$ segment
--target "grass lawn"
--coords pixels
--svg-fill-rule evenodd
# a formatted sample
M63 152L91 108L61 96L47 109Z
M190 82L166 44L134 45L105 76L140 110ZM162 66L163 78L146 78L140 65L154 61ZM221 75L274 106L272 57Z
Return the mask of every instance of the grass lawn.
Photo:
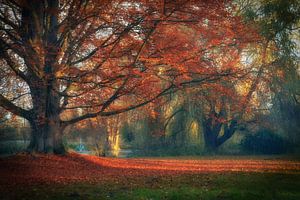
M7 191L6 194L2 194L2 198L7 199L60 199L68 199L72 200L77 199L119 199L142 200L157 200L164 199L177 200L185 199L189 200L210 199L222 200L229 199L235 199L239 200L244 199L255 200L266 199L270 199L286 200L284 199L296 200L300 200L300 174L250 173L207 173L205 174L193 174L191 175L181 174L177 176L167 176L131 178L126 181L109 181L105 183L80 183L63 185L55 184L36 186L15 187L13 191Z

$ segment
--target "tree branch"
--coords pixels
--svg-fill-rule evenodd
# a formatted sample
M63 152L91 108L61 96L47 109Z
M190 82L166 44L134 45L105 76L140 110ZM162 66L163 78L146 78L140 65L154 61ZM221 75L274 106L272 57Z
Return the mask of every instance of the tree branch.
M20 116L27 119L30 119L31 115L31 111L26 110L17 106L11 102L11 101L6 98L1 94L0 95L0 106L12 113L16 115Z

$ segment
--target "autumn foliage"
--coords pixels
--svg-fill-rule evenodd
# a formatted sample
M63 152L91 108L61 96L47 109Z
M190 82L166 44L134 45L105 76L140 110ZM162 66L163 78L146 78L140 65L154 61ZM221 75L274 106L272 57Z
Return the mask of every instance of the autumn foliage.
M125 181L129 178L136 178L150 176L154 177L161 176L174 176L182 174L192 174L212 172L212 173L233 172L265 172L272 173L276 172L285 173L300 173L300 165L299 161L279 160L242 159L239 160L225 159L182 160L168 159L127 159L107 158L76 154L72 153L66 156L44 155L19 155L8 158L2 158L0 161L0 184L1 188L18 186L22 184L29 186L43 184L63 184L79 182L100 182L111 181L120 182Z
M61 153L65 152L62 137L65 128L83 120L99 116L105 117L122 113L145 105L166 94L190 87L222 80L220 79L245 72L238 67L241 56L241 51L253 42L260 42L260 38L253 27L245 25L240 17L234 15L234 5L226 1L87 1L48 1L22 1L3 1L3 7L0 20L4 28L1 32L1 61L5 66L1 73L1 77L5 77L0 98L0 105L9 111L28 120L32 129L31 141L28 150L32 151Z

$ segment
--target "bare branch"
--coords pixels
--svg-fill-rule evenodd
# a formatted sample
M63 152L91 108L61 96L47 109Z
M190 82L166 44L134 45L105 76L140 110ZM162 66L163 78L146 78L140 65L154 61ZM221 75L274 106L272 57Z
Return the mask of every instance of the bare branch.
M31 111L27 110L24 109L19 107L12 103L11 102L11 101L6 98L1 94L0 95L0 106L16 115L20 116L27 119L30 119L31 115Z

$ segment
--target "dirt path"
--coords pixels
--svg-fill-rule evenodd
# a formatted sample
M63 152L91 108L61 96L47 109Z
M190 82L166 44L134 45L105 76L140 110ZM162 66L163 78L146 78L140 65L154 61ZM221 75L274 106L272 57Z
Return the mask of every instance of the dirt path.
M213 173L236 172L255 172L278 173L296 173L300 174L300 161L284 160L243 159L208 159L198 160L154 159L129 159L103 158L94 156L82 155L72 153L66 156L46 155L19 155L0 159L0 186L26 185L45 184L57 183L61 184L86 181L89 182L98 182L110 180L115 181L125 180L128 178L146 176L159 176L198 173Z

